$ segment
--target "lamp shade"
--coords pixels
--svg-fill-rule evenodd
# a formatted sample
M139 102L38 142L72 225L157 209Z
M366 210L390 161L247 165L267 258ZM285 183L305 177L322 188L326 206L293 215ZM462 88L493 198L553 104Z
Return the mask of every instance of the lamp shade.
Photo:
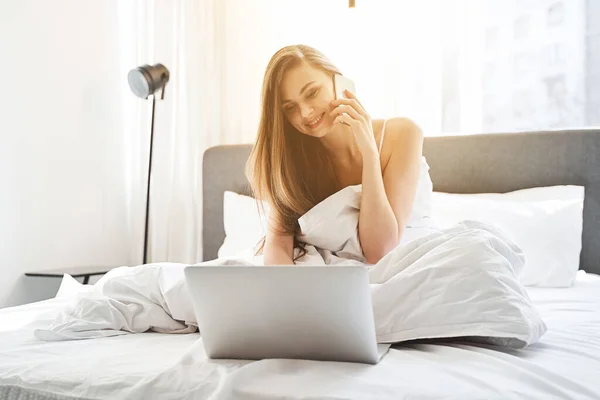
M144 98L154 94L159 88L163 88L163 94L164 92L164 87L169 79L169 71L163 64L156 64L152 66L146 64L131 70L128 74L128 82L132 91L137 97Z

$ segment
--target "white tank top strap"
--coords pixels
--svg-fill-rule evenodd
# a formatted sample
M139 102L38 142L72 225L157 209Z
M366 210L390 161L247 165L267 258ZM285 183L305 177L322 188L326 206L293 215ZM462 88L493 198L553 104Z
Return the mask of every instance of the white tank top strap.
M381 151L384 139L385 131L387 120L388 119L384 119L382 128L381 132L381 136L379 146L379 152L381 155Z

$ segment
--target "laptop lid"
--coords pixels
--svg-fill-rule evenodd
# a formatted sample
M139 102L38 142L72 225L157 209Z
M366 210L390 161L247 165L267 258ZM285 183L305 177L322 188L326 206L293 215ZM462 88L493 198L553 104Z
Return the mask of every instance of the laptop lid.
M287 358L375 363L379 360L369 282L367 269L359 266L314 267L308 266L251 267L245 266L189 266L185 270L187 288L192 298L200 332L207 355L211 358L246 359Z

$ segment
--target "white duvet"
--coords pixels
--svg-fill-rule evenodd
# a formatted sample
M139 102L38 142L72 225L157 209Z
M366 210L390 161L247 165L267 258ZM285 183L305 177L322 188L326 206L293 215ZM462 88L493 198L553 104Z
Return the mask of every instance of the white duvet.
M509 347L521 348L536 342L546 332L546 326L518 280L524 261L521 250L493 227L476 221L466 221L446 230L429 229L406 232L405 237L415 236L397 247L375 265L366 264L360 248L357 231L360 200L360 187L348 187L320 203L300 219L303 240L308 243L308 253L298 261L297 265L362 265L369 268L378 343L390 343L423 338L462 337ZM183 274L184 264L161 263L134 267L123 267L112 270L92 286L82 286L66 277L58 295L72 297L71 302L47 328L34 331L37 338L44 340L80 339L143 332L150 330L167 333L186 333L195 331L196 322ZM260 259L222 258L202 264L241 264L250 266L260 264Z

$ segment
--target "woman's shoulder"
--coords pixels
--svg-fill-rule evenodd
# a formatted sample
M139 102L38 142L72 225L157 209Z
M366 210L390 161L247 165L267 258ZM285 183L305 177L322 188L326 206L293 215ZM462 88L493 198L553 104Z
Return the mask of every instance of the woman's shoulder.
M404 147L407 142L419 141L423 141L423 133L419 126L412 120L406 117L395 117L387 119L378 119L372 121L374 134L378 145L381 145L381 156L382 162L385 166L395 148ZM383 130L385 123L385 132ZM382 141L383 134L383 143Z
M392 117L394 118L382 119L377 119L372 121L374 130L381 132L385 122L385 135L394 138L400 138L412 135L422 135L422 132L419 126L411 119L407 117Z

